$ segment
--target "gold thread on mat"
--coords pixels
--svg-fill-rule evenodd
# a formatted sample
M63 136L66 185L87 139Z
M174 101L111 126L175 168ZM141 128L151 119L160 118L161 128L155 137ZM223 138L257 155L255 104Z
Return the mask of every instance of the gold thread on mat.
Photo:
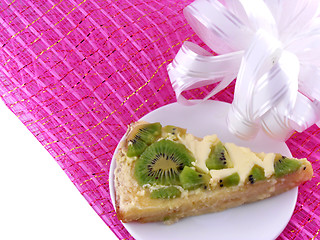
M24 28L12 36L7 40L7 42L11 39L15 37L25 30L33 24L39 20L40 20L43 15L45 15L52 10L64 0L60 0L59 2L54 5L49 9L41 16L39 17L35 20L29 24Z
M72 32L76 29L78 25L77 26L69 31L64 37L60 39L52 45L50 46L46 49L39 53L41 54L37 55L35 59L38 59L43 53L47 51L53 47L65 38ZM74 10L80 6L85 2L88 0L84 0L76 6L75 5L73 9L67 13L67 14L54 24L54 26L55 26L65 19L67 16L71 14ZM61 3L62 0L60 0Z
M64 140L67 140L75 136L83 134L99 126L100 125L108 118L117 111L117 109L113 111L109 114L109 115L102 119L102 120L92 127L87 129L84 131L77 133L71 135L65 138ZM47 143L44 145L42 146L47 147L49 145L59 142L60 141L57 140Z
M6 8L3 9L0 13L4 12L4 11L10 7L16 0L14 0L9 4L8 4Z
M43 34L43 32L41 32L39 37L37 37L34 41L30 42L32 43L30 44L21 51L15 55L11 58L10 58L4 63L3 67L7 65L10 61L19 55L27 50L27 48L31 46L39 40ZM29 82L29 83L36 80L34 80L34 79ZM24 83L23 85L25 85ZM22 85L21 87L23 87Z
M166 82L168 79L168 77L166 77L163 84L158 88L157 92L154 92L149 98L144 101L146 103L148 102L150 98L154 96L164 87ZM138 108L136 108L134 112L138 111L144 104L143 102ZM154 105L157 103L155 102L152 104ZM129 116L132 117L133 117L133 115Z
M159 70L163 65L169 61L172 61L172 59L167 59L169 60L166 60L159 66L158 67L151 77L141 86L136 90L125 98L125 100L119 105L121 106L127 102L130 98L131 97L138 92L147 85L148 85L148 84L154 77Z
M312 240L316 239L316 238L318 235L320 231L320 228L319 228L316 233L313 237Z
M88 179L82 182L80 185L81 186L87 182L92 181L94 177L95 178L99 178L104 176L107 174L99 174L101 175L97 175L93 177L91 177Z
M168 50L164 53L166 53L172 48L177 45L181 44L180 42L176 44L167 49ZM146 14L140 17L136 20L134 21L137 21L150 14ZM75 29L79 24L78 25L67 33L67 35ZM162 38L159 38L152 42L153 43L154 43L160 40ZM182 41L182 42L186 41L191 38L189 37ZM37 56L37 58L41 55L42 55L44 51L46 51L45 49L41 54ZM126 39L123 43L119 44L121 45L129 39ZM184 24L181 28L189 24ZM53 46L53 45L49 47L48 46L47 50ZM56 44L63 39L60 39L59 41L54 44ZM70 12L74 10L73 8L68 14L70 14ZM83 2L79 4L79 6L84 2L83 0ZM138 50L134 56L139 52ZM195 35L194 33L191 37ZM63 20L61 18L61 20L59 22ZM113 72L111 75L114 74ZM56 22L55 26L57 24ZM120 28L116 29L119 30L119 29ZM91 33L93 31L92 29ZM58 62L61 63L61 62L62 61ZM96 89L95 87L94 91ZM16 101L15 105L17 103ZM137 31L140 32L142 31ZM102 83L99 85L100 86ZM85 17L87 17L86 15ZM136 32L135 34L137 34ZM68 92L67 90L66 92ZM41 120L43 120L42 118ZM80 63L81 65L81 62Z
M124 105L127 100L128 102L128 99L140 90L150 82L162 66L167 62L173 61L171 60L173 59L169 59L165 61L157 68L157 69L148 81L134 92L125 99L120 105L120 106ZM53 113L49 115L35 121L28 124L27 126L29 126L37 122L41 121L54 114L56 113ZM97 107L93 108L95 109L101 106L102 104L101 102ZM110 115L116 111L117 109L110 114L108 115ZM87 113L88 114L92 111L87 111ZM68 106L68 108L72 107L73 106ZM166 50L169 51L169 50L171 47L170 48ZM186 40L190 38L186 38ZM82 114L86 114L86 113L82 113ZM147 68L147 67L148 66L144 67ZM144 69L143 67L142 70ZM124 69L126 69L125 67ZM71 115L73 115L72 113Z

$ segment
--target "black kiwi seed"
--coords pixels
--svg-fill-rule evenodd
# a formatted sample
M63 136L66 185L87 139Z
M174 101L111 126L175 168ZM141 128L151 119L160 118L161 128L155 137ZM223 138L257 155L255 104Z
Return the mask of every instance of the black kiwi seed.
M153 183L164 185L179 184L179 173L183 170L184 166L191 166L191 162L193 162L194 158L190 151L182 144L171 141L166 139L163 139L150 145L146 149L137 160L135 164L135 176L137 180L140 185L151 184L155 184Z
M253 175L249 175L249 180L251 184L254 184L255 180L254 181Z

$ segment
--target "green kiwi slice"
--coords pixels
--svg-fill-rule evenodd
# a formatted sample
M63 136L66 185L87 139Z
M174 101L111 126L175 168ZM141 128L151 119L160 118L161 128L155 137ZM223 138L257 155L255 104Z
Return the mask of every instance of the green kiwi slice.
M240 177L238 173L236 172L224 178L219 180L220 187L229 187L238 185L240 181Z
M203 188L206 189L209 182L209 176L205 174L202 174L193 169L188 166L185 166L183 170L179 176L180 182L183 188L187 190L193 190L201 187L205 187Z
M216 145L212 146L207 160L206 161L206 165L209 170L214 169L214 170L218 170L230 167L231 163L229 159L229 157L227 151L222 143L222 142L219 141Z
M150 194L150 197L153 199L169 199L176 198L181 196L181 191L176 187L172 186L168 186L166 187L162 187L158 189L152 190Z
M192 154L183 144L174 142L166 139L161 140L156 142L147 147L145 150L137 160L135 164L135 176L139 184L142 186L146 184L173 185L179 185L179 175L185 166L190 166L191 162L195 161L195 160Z
M171 125L166 125L168 126L163 127L163 131L166 133L169 133L173 135L184 135L186 133L186 129L185 129Z
M143 141L139 139L131 139L127 147L127 155L128 157L132 157L141 155L141 153L145 150L148 145Z
M148 124L142 124L138 126L134 129L132 131L129 135L127 139L127 155L128 157L132 157L141 155L148 145L149 145L159 138L161 134L161 131L162 127L160 123L152 123Z
M302 163L295 159L288 158L279 154L277 154L275 159L274 164L275 176L277 177L281 177L288 174L295 172L300 169L300 168L302 165Z
M265 175L264 169L261 167L257 165L254 165L250 172L248 177L248 181L252 184L253 184L258 181L263 180L266 178Z

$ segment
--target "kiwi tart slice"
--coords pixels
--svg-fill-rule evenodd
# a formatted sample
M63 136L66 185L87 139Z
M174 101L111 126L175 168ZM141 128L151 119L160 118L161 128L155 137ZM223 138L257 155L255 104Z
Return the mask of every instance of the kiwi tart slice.
M210 212L222 211L227 208L235 207L245 203L252 202L276 195L295 187L312 178L313 172L310 162L305 159L289 158L276 153L256 153L247 148L230 143L220 141L216 135L210 135L200 138L194 136L181 127L171 125L163 126L159 123L139 122L131 126L121 147L116 156L115 182L116 202L116 209L119 219L125 222L132 221L149 222L153 221L174 220L185 217Z

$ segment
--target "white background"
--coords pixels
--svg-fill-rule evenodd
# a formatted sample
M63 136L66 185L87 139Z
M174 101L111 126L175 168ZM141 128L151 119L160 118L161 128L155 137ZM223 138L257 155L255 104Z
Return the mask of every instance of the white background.
M117 238L89 205L56 162L12 112L11 112L0 99L0 239L7 240L57 240L55 239L64 240L101 239L116 240Z

